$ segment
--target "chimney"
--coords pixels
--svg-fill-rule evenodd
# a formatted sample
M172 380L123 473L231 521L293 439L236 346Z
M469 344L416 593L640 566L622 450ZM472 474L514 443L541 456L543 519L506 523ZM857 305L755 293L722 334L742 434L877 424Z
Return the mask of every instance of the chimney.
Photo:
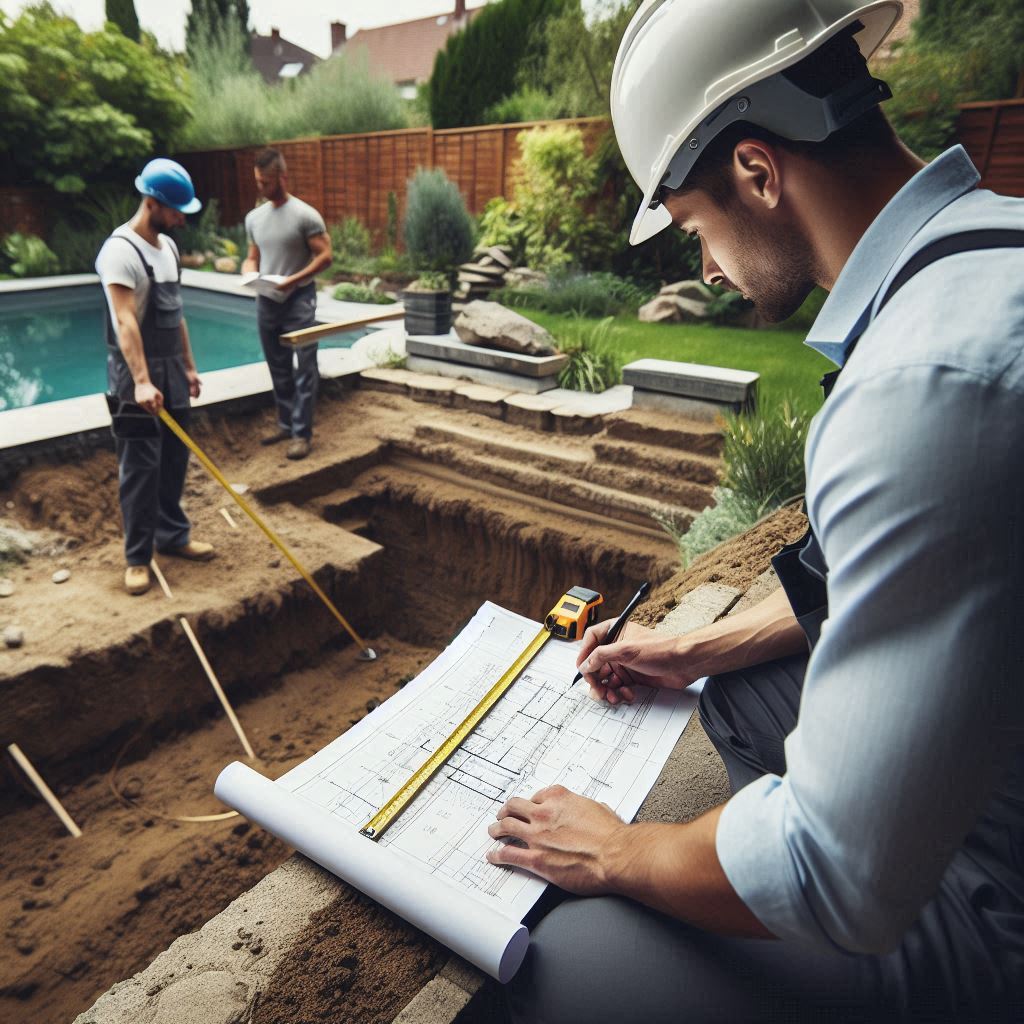
M347 32L345 23L335 21L331 23L331 53L335 52L346 42Z
M273 27L271 30L271 39L276 41L280 39L280 32L279 28Z
M465 0L455 0L454 19L458 20L466 18L466 9Z

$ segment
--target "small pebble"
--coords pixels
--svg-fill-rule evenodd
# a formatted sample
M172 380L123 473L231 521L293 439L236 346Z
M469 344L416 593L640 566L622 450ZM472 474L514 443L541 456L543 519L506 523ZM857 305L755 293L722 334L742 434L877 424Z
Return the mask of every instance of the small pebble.
M24 631L20 626L12 625L5 628L2 635L4 644L9 648L18 648L22 646L24 642Z
M6 503L6 508L10 510L14 508L15 504L12 500L8 500Z
M60 569L53 573L52 578L53 583L60 584L68 581L71 577L71 571L65 568L66 569Z
M15 590L14 583L9 579L3 578L5 579L0 579L0 598L11 596Z
M368 712L372 712L382 703L379 699L373 698L366 702L366 708Z
M246 494L250 489L249 485L244 483L232 483L231 488L234 492L240 495Z
M279 567L281 563L279 558L273 558L268 563L268 567L275 569Z

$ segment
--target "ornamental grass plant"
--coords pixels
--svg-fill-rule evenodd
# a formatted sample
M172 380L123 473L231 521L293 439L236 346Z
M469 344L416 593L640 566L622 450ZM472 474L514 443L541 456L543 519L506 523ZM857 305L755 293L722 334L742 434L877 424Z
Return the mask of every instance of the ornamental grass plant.
M599 393L621 382L622 370L622 361L616 350L614 318L608 317L595 324L580 317L575 317L554 333L560 350L569 357L569 363L559 374L558 383L560 387L572 390Z

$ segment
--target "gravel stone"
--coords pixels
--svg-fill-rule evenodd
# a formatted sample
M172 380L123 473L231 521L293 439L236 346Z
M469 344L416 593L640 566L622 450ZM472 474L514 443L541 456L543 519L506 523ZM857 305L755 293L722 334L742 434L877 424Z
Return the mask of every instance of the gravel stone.
M60 584L68 581L71 577L71 571L65 568L66 569L60 569L53 573L52 578L53 583Z
M22 646L24 642L24 631L20 626L14 625L10 625L3 630L2 638L5 645L9 648L18 648Z

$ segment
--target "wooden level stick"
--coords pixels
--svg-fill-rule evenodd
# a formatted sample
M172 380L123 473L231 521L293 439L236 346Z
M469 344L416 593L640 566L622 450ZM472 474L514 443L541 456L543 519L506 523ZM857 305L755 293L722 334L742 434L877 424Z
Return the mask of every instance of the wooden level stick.
M50 807L67 829L73 838L78 838L83 834L60 802L15 742L7 746L8 751L22 769Z
M173 601L173 595L155 559L151 559L150 568L157 580L166 598Z
M228 718L248 757L255 760L256 756L218 680L195 635L185 617L181 617L179 621L195 652Z
M294 348L316 343L328 336L348 331L373 323L391 320L399 321L404 315L404 308L397 303L398 309L391 308L386 312L371 315L353 320L324 324L281 334L279 340L281 344Z
M238 525L234 520L227 508L221 507L219 512L233 529L238 529Z

